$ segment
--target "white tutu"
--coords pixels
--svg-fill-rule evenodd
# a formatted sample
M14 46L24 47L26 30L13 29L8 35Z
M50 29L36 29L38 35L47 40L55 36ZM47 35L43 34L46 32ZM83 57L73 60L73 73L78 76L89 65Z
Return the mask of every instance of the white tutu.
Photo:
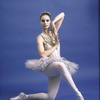
M78 64L77 64L73 62L71 62L67 60L63 57L58 58L56 57L44 57L46 58L35 59L31 59L26 61L25 63L26 67L35 71L45 71L45 70L49 65L50 64L54 62L63 62L68 70L69 70L70 74L73 74L77 72L78 68Z

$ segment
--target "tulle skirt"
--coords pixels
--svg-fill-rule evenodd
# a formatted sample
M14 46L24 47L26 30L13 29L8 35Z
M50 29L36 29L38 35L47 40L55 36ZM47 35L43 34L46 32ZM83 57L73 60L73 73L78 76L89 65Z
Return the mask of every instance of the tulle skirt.
M39 71L42 72L46 70L51 63L56 62L63 62L70 73L71 75L76 73L79 67L78 64L77 64L73 62L68 61L68 60L63 57L47 57L43 58L43 57L39 59L30 59L25 62L26 67L35 71Z

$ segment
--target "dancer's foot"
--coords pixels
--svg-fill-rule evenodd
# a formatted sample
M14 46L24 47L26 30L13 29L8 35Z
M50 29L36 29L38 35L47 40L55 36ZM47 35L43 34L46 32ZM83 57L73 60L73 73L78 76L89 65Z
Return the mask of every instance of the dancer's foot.
M17 96L9 99L12 100L23 100L27 98L27 95L24 93L22 92Z
M78 93L77 94L77 100L84 100L84 98L80 92Z
M10 98L10 100L21 100L19 96L15 96L17 97Z

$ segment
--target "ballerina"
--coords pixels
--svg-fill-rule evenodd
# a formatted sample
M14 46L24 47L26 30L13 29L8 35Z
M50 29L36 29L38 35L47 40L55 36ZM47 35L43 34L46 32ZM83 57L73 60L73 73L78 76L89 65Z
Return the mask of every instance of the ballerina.
M60 42L58 38L58 31L61 26L65 16L64 12L61 13L55 17L53 21L51 21L51 16L49 12L42 12L40 16L40 23L42 27L43 28L42 33L37 36L37 41L38 51L41 58L40 59L36 59L28 60L25 62L26 67L31 69L35 71L40 71L44 73L48 78L48 93L42 93L30 94L26 94L23 92L20 93L17 97L11 98L9 99L12 100L17 100L34 99L52 100L55 100L59 87L60 81L60 77L61 75L66 82L67 82L72 89L76 95L77 96L77 100L84 100L84 99L81 93L76 86L72 78L72 74L74 74L78 69L78 65L76 63L68 61L68 60L63 57L60 56ZM49 29L50 25L51 27L51 32Z

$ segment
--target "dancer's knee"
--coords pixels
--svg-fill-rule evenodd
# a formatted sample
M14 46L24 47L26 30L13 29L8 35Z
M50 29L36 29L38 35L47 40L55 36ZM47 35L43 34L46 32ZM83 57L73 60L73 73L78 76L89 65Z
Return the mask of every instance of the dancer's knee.
M55 97L51 96L48 96L48 100L55 100Z
M60 70L65 68L65 64L62 62L54 62L55 67L58 69L60 69Z

